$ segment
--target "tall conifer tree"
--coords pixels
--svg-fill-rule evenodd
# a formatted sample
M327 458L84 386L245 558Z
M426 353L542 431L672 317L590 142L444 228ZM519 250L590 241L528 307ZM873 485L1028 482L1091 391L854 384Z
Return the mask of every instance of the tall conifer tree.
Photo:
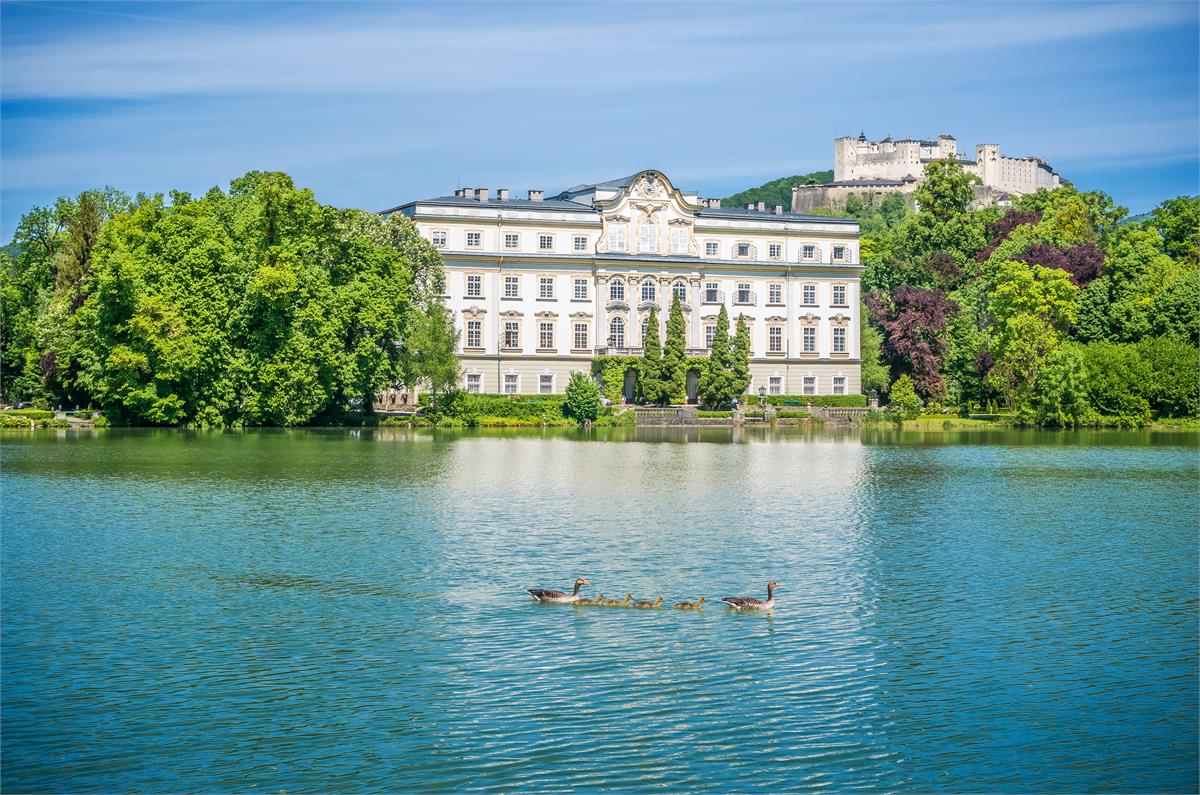
M662 380L662 351L661 347L657 313L656 309L651 309L643 341L643 357L639 374L639 386L644 400L649 403L658 403L663 402L664 386Z
M686 373L687 369L686 348L686 326L680 301L678 295L674 295L667 323L667 334L661 366L661 380L663 384L664 402L681 403L686 401Z

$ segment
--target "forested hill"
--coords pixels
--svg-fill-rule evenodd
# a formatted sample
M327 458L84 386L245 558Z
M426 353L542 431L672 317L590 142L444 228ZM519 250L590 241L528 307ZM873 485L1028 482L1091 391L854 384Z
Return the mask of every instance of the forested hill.
M760 186L736 193L721 200L724 207L740 207L761 201L769 208L779 204L789 211L791 207L791 189L793 185L823 184L833 180L833 170L826 170L803 175L785 177L770 181Z

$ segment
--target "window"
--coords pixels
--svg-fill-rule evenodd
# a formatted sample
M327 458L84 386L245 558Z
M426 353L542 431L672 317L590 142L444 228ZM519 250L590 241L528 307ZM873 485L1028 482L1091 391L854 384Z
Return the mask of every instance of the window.
M804 376L802 382L802 393L805 395L816 395L816 376Z
M736 246L736 256L740 258L749 257L751 254L751 247L749 243L738 243Z
M656 250L657 226L653 221L643 221L639 226L639 251L644 252L652 253Z
M610 242L609 247L610 251L619 252L625 252L627 247L626 238L626 224L615 224L610 227L609 238Z
M779 283L772 283L768 285L768 303L773 304L783 304L783 299L782 295L783 289L783 285Z
M842 327L835 327L833 330L833 353L846 353L846 329Z
M505 233L505 248L510 249L515 249L519 247L519 234L513 233Z
M647 316L642 318L641 325L641 339L644 347L649 325L649 317Z
M753 295L750 289L750 283L737 283L737 296L736 303L751 303L753 300Z
M833 249L833 259L837 260L841 260L845 258L846 247L842 246L834 246Z
M715 325L705 325L705 346L711 349L715 335L716 327Z
M589 324L585 323L576 323L574 326L574 341L573 349L578 350L584 350L588 348Z
M466 276L466 297L482 297L482 276L477 274L470 274Z
M772 395L778 395L782 394L782 384L783 380L782 376L769 376L768 393Z
M554 242L553 235L547 234L539 235L539 250L546 251L553 249Z
M466 376L466 391L469 393L477 393L481 392L482 380L482 375L478 373L468 373Z
M466 323L466 347L471 348L478 348L482 347L481 336L482 326L482 322L478 320L468 320Z
M509 349L520 349L519 321L506 321L504 325L504 348Z
M641 287L641 296L640 300L643 302L654 302L656 299L656 289L654 281L649 278L642 280Z
M539 349L554 349L554 326L553 322L541 322L539 325Z
M676 226L671 229L670 238L670 246L672 254L686 254L688 249L688 233L686 227L680 226Z
M588 279L576 278L573 280L574 288L574 299L588 299Z
M814 259L816 255L815 245L807 244L802 247L802 258L809 260Z
M835 306L846 306L846 289L845 285L834 285L832 289L832 304Z
M720 297L719 284L716 282L707 282L705 286L705 302L710 303L718 303L721 301Z
M507 394L515 394L518 392L519 380L518 374L514 373L506 373L504 376L503 391Z
M519 277L513 276L506 276L504 279L504 298L519 298L519 286L520 282Z
M466 245L469 247L479 247L481 244L481 233L477 231L468 231L466 234Z
M539 394L553 394L554 377L552 374L539 374Z
M539 299L552 299L554 296L554 278L544 276L539 278Z
M625 322L623 318L619 317L615 317L610 321L609 334L609 345L616 348L623 348L625 345Z
M768 352L773 353L783 353L783 330L781 326L773 325L768 328Z
M846 376L833 376L833 394L838 395L846 394Z
M807 353L816 353L816 328L809 326L802 329L802 352Z
M805 284L802 291L803 295L803 304L814 306L816 305L816 285L812 284Z
M719 244L714 241L707 241L705 244L705 250L706 256L714 257L719 255Z
M623 280L618 278L613 280L610 285L610 301L624 301L625 297L625 284Z
M685 304L687 301L687 286L685 282L681 280L676 280L672 286L672 292L674 297L677 297L681 304Z
M587 236L574 236L574 250L578 252L587 251Z
M782 255L782 246L777 243L771 243L769 246L769 257L772 259L780 259Z
M447 240L447 233L443 230L434 230L431 235L431 241L434 246L439 248L446 246Z

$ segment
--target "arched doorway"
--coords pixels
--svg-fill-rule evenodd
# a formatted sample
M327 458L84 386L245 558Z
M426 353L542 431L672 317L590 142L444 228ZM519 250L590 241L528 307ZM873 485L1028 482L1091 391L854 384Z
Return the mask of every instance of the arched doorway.
M626 402L633 402L636 392L637 372L631 369L624 372L623 397Z
M700 373L697 369L688 369L686 376L686 399L688 404L698 404L698 384Z

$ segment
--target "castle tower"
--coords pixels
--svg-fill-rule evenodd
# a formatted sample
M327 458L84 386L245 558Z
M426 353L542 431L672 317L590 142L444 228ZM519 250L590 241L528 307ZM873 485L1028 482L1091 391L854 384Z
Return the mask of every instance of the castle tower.
M834 174L834 181L838 181L853 178L857 163L857 148L860 141L865 141L865 135L860 134L859 138L845 137L835 139Z
M976 148L976 157L978 172L984 185L991 186L999 186L1000 178L1000 147L996 144L978 144Z

